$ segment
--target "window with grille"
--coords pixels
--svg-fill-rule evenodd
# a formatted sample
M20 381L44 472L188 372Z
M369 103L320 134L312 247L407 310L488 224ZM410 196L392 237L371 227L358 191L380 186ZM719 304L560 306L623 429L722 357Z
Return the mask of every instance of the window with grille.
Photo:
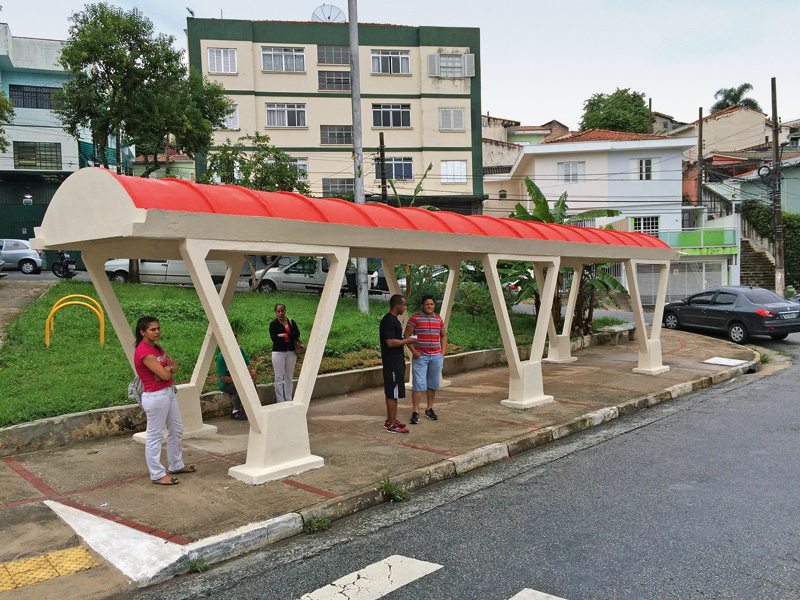
M379 127L394 128L411 127L411 112L410 105L396 104L375 104L372 106L373 116L373 127Z
M319 64L345 65L350 65L350 54L348 46L340 45L317 45L318 61Z
M430 77L449 78L466 78L475 76L475 63L474 54L433 54L428 56L428 73Z
M652 159L648 158L646 159L638 159L638 179L643 181L648 179L648 181L653 179L653 171L652 169L653 163Z
M647 217L634 217L633 220L634 232L644 233L657 236L659 231L659 216L649 216Z
M401 180L413 180L413 167L412 158L408 157L394 157L392 158L385 158L386 174L386 179ZM375 170L376 180L381 180L381 164L379 159L375 159Z
M60 89L57 87L50 87L19 85L10 84L9 87L9 97L12 102L14 107L19 108L52 109L51 97L52 93Z
M306 127L306 104L266 104L266 127L273 127L296 128Z
M444 184L463 183L467 183L467 161L441 161L441 182Z
M558 183L579 183L584 181L585 177L585 162L559 162L557 165Z
M410 74L410 59L408 51L383 51L373 50L371 56L372 74Z
M304 48L290 48L262 47L262 70L269 72L305 72L305 52Z
M575 221L570 222L569 225L588 228L596 228L596 222L595 218L589 218L587 219L582 219Z
M349 91L351 88L351 81L350 72L334 71L319 71L318 76L318 90L345 90Z
M290 163L290 167L297 171L298 171L298 181L308 182L308 157L302 158L290 158L289 163Z
M353 145L353 130L352 125L320 125L321 137L320 144L347 145Z
M439 108L439 127L440 131L465 131L465 108Z
M14 164L14 169L37 169L58 170L62 170L61 143L31 142L18 142L13 142Z
M208 48L208 73L237 73L237 53L236 49L230 48Z
M336 195L349 194L354 194L355 191L354 178L322 178L322 184L323 196L328 197Z

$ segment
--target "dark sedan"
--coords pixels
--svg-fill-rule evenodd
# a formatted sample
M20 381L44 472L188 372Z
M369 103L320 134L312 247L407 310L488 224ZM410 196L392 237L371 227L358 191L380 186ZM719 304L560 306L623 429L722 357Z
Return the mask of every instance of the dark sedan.
M789 333L800 332L800 303L785 299L770 291L763 288L742 286L726 286L704 290L685 299L667 304L664 311L663 323L668 329L691 328L710 330L726 333L730 340L739 344L744 343L753 335L765 335L777 340L785 339Z

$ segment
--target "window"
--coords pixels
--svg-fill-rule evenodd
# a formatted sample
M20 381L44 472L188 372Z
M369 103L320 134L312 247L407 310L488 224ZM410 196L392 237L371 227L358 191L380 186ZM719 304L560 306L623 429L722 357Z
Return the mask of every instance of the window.
M295 127L299 128L306 127L306 104L266 104L266 127L285 127L290 128Z
M412 158L407 157L401 158L385 158L386 174L387 179L400 180L413 180L413 173ZM377 158L375 161L375 176L376 180L381 180L381 171L380 162Z
M558 183L579 183L585 181L585 162L559 162L557 165Z
M288 48L262 47L262 71L273 72L305 72L305 52L304 48Z
M712 291L708 291L697 294L693 296L689 299L689 305L710 305L712 298L716 292Z
M467 161L441 161L441 182L444 184L463 183L467 183L467 176L466 172L467 168Z
M61 89L57 87L50 87L19 85L10 84L9 87L9 97L12 102L14 107L19 108L51 109L51 96L53 92Z
M373 104L372 108L373 114L373 127L380 127L395 128L406 127L411 127L411 114L410 105L392 104Z
M322 181L323 196L328 197L336 195L350 194L354 194L355 191L354 178L323 178Z
M352 125L320 125L321 137L321 144L344 145L353 145L353 136Z
M290 167L297 171L298 171L298 181L308 182L308 157L302 158L289 158Z
M410 74L410 60L408 51L382 51L372 50L372 74Z
M350 72L332 71L319 71L318 76L318 90L345 90L349 91L351 88L351 81Z
M240 129L239 124L238 105L234 104L233 106L232 104L233 112L224 118L221 129L236 130Z
M652 159L637 159L638 169L638 179L642 181L648 181L653 179L652 163Z
M657 236L659 231L659 216L652 216L650 217L633 217L634 232L644 233Z
M475 76L475 67L474 54L434 54L428 56L428 73L430 77L451 78L462 78Z
M439 108L439 127L440 131L465 131L465 108Z
M735 304L738 298L738 294L726 292L719 292L714 302L715 305L731 305Z
M237 60L236 49L208 48L208 73L237 73Z
M62 170L61 153L61 143L31 142L13 142L14 164L14 169L39 169Z
M318 55L318 63L321 64L346 65L350 65L350 55L348 46L338 45L318 45L317 49Z
M507 199L507 190L500 190L499 193L499 199L503 200Z

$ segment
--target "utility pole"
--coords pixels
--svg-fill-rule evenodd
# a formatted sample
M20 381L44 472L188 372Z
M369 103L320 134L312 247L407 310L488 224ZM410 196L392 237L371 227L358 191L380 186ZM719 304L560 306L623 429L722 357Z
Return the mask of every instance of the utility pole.
M785 298L785 279L781 195L781 163L779 138L780 128L778 117L777 104L776 77L772 77L771 81L773 134L772 145L773 152L772 171L772 201L774 217L775 257L775 290L778 295Z
M654 133L653 121L652 110L652 98L649 98L649 104L648 125L648 129L651 134Z
M381 196L383 204L388 204L388 198L387 181L385 163L385 155L384 132L379 132L379 159L381 179Z
M702 206L702 183L703 161L703 110L701 106L699 109L698 132L697 163L697 171L696 202L698 206Z
M353 123L354 163L355 204L365 204L365 198L363 172L363 153L361 107L358 29L357 0L348 0L349 39L351 79L352 119ZM365 256L357 259L357 284L358 310L363 313L369 313L368 292L367 263Z

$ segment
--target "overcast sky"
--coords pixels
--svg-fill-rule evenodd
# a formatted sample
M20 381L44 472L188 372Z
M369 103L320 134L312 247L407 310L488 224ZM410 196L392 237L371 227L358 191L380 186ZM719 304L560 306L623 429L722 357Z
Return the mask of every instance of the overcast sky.
M480 27L481 33L482 75L482 112L536 126L555 119L577 129L585 100L597 92L612 93L617 87L631 88L653 98L653 109L683 121L694 121L701 105L707 113L717 89L749 82L755 87L751 95L771 114L770 79L777 76L779 114L783 120L800 119L800 68L795 43L800 15L799 0L674 0L658 3L641 0L574 0L567 2L532 0L404 0L395 3L384 0L359 0L359 22L411 25ZM310 20L319 0L268 1L228 0L110 0L111 4L126 8L137 7L153 21L157 32L175 36L177 45L185 48L186 6L192 9L197 17L260 20ZM84 2L73 0L0 0L0 22L8 23L14 36L66 39L69 14L83 8ZM332 2L346 13L347 0Z

